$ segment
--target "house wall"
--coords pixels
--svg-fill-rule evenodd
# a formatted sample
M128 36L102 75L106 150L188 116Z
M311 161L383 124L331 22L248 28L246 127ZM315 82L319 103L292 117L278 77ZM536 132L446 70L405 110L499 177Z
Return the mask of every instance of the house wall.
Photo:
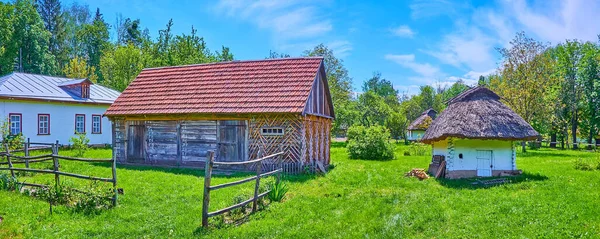
M101 134L92 134L92 115L102 115L110 105L81 104L77 103L49 102L16 100L0 100L0 116L2 121L7 120L10 113L17 113L22 115L22 132L25 138L30 138L30 142L49 143L53 143L58 139L60 144L69 144L69 139L74 136L75 126L75 114L85 114L85 132L90 140L90 144L111 144L111 123L107 118L102 117ZM38 135L38 114L50 114L50 135Z
M434 142L432 145L432 155L440 155L447 156L448 148L448 142L445 138L444 140Z
M113 156L120 162L165 165L190 166L202 166L206 159L206 154L209 149L218 153L222 135L220 134L218 124L222 120L214 116L210 118L204 118L200 117L196 120L188 116L185 120L131 120L124 118L113 118ZM309 165L312 169L326 170L329 163L329 150L331 119L315 116L302 116L294 114L261 114L257 115L238 116L237 120L244 120L247 124L247 148L244 155L235 161L246 161L282 151L285 153L281 157L284 171L294 173L303 172L304 166ZM132 150L130 141L129 128L135 125L144 125L145 133L143 147L143 161L128 158L128 150ZM284 128L284 135L271 136L262 134L262 129L266 127ZM265 169L275 168L276 160L266 160L264 165ZM252 170L255 168L250 165L246 170ZM220 157L218 161L223 161Z
M425 130L410 130L408 136L408 140L418 141L419 140L422 138L425 132Z
M464 139L453 138L440 141L433 142L433 155L444 155L446 158L446 177L453 178L473 177L477 176L477 165L478 167L477 154L477 150L492 150L492 156L491 162L492 166L492 175L496 176L505 171L511 171L516 170L516 164L515 151L512 141L492 140ZM459 157L462 153L462 159Z

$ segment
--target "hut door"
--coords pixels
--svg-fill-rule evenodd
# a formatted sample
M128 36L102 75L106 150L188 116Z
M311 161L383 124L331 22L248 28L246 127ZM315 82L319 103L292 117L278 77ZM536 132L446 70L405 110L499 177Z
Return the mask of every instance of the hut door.
M143 160L144 158L143 151L144 153L144 145L145 125L130 125L128 129L128 133L127 154L127 160L130 161Z
M226 120L222 121L219 121L219 130L218 157L218 161L232 162L233 161L246 161L246 127L247 129L246 121L230 120Z
M488 176L492 176L492 151L490 150L477 150L477 176L488 177Z

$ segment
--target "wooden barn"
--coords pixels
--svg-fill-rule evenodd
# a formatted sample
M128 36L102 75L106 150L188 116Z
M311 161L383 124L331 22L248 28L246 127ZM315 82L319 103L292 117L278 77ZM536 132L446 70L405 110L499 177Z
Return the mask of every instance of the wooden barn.
M440 167L445 170L445 178L487 177L518 173L516 163L515 141L538 139L539 135L525 120L501 102L499 96L485 87L476 87L466 91L449 101L448 106L433 122L422 138L422 142L432 145L433 155L429 173L436 174Z
M108 109L105 114L113 123L113 155L120 163L183 166L203 166L209 149L216 152L216 161L245 161L283 151L283 165L285 172L294 173L306 171L326 171L330 162L330 130L334 113L322 57L308 57L227 62L144 69ZM265 167L273 166L274 162L265 162Z

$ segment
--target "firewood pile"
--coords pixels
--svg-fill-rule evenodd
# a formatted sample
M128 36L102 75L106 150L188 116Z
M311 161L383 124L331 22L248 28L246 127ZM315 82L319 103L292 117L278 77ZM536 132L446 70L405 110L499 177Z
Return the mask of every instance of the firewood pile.
M415 177L419 179L420 180L428 179L429 177L429 176L425 171L425 169L413 168L415 169L413 169L404 175L407 177Z

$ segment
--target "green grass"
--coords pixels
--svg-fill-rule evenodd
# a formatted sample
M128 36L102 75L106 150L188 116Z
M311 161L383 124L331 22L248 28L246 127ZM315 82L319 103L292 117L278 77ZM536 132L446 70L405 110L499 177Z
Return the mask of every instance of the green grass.
M201 230L202 170L182 169L166 169L119 166L118 171L119 185L126 193L119 198L119 206L98 215L82 215L58 206L52 216L48 212L48 203L13 192L0 191L0 215L5 219L0 225L0 238L54 238L58 237L79 238L95 237L102 238L162 238L166 237L249 238L363 238L600 238L600 170L582 171L574 169L575 162L580 158L597 161L600 154L580 151L563 151L544 149L518 154L517 166L526 173L509 184L485 188L470 185L473 180L444 180L405 178L403 174L414 168L426 168L431 156L402 156L406 146L396 148L396 159L388 161L348 160L342 144L336 144L330 151L335 168L325 176L289 176L285 178L289 186L288 198L282 203L271 203L266 209L250 216L247 222L241 225ZM242 194L249 197L254 189L252 183L216 191L211 194L211 211L232 204L234 196ZM65 162L62 166L72 172L110 177L110 167L99 164L92 165ZM112 156L109 150L89 151L86 157L106 158ZM213 184L241 179L244 175L214 177ZM37 176L27 180L47 180ZM63 154L71 153L63 150Z

